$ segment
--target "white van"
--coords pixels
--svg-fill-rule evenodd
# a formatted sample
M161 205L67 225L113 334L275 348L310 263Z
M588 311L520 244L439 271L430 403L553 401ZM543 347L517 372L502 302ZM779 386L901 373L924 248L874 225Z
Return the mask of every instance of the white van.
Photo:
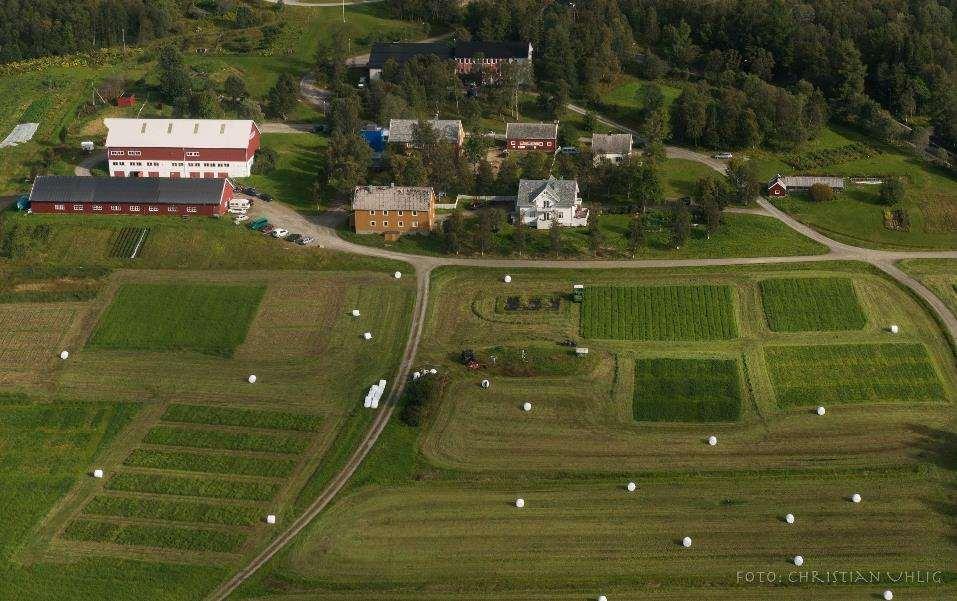
M245 198L234 198L229 201L229 206L230 210L237 209L248 210L251 204L249 200Z

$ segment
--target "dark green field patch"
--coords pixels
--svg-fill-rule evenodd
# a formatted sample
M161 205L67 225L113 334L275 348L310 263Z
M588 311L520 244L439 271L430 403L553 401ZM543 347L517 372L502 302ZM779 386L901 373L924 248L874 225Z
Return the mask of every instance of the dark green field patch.
M131 350L189 350L229 357L237 346L242 343L263 296L265 286L193 284L136 284L122 284L112 303L101 318L89 341L89 346L97 348Z
M83 519L72 521L63 532L63 538L79 541L100 542L126 545L165 548L193 551L231 552L238 549L247 538L244 534L192 528L131 524L119 524Z
M738 334L733 309L732 292L729 286L718 285L686 286L591 287L586 288L581 310L581 332L587 338L637 340L703 340L734 339Z
M863 328L867 320L850 279L842 278L781 278L760 281L760 285L763 307L769 328L773 331L789 332L858 330Z
M635 419L639 421L718 422L738 420L741 410L741 385L736 361L715 359L642 358L636 361L634 404Z
M264 501L272 499L278 491L280 485L270 482L240 481L210 478L195 478L157 474L120 473L112 477L106 485L107 490L188 496L258 501Z
M574 348L556 346L550 347L533 346L521 347L494 347L481 352L477 358L487 365L487 372L513 377L548 377L577 375L591 372L595 367L596 361L593 355L576 356ZM495 357L494 364L490 357Z
M790 346L767 347L765 351L770 375L778 403L781 407L882 402L924 402L945 400L943 388L924 346L920 344L859 344L851 345Z
M145 435L143 442L149 444L210 449L268 452L297 454L302 452L309 446L309 439L300 434L285 433L236 432L215 430L207 430L160 425L155 427Z
M322 417L317 415L277 411L199 405L171 404L162 417L163 421L246 427L313 432L320 430L323 422Z
M171 500L141 497L123 497L100 495L90 500L83 509L84 515L104 516L218 524L241 526L252 526L263 518L263 510L257 507L230 504L226 505L217 505L195 501Z
M134 449L124 462L126 466L195 472L274 477L285 477L291 474L297 462L291 459L277 459L217 454L196 453L183 451L166 451L147 449Z

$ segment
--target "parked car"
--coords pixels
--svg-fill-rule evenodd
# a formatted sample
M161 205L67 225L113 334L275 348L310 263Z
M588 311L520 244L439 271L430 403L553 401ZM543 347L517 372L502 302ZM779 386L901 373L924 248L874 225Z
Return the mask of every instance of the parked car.
M283 238L289 234L288 230L281 228L275 228L271 233L272 236L276 238Z
M262 227L261 232L265 235L269 235L278 228L270 224L268 224L263 228Z
M301 240L301 234L296 233L292 233L285 237L285 240L290 242L297 243L300 238Z
M576 147L570 146L559 147L558 151L559 153L573 155L580 155L581 151Z
M721 152L714 155L713 154L713 158L718 159L724 160L728 160L733 158L733 153L729 152Z
M301 236L297 242L298 244L304 246L310 244L316 240L312 237L308 236Z
M264 193L258 195L260 199L261 199L266 202L271 202L273 201L273 197L271 195Z
M247 187L243 189L243 193L248 195L255 196L259 196L259 192L256 188L252 187Z
M245 215L240 215L235 218L234 221L237 224L247 221L249 218L249 216L244 214Z

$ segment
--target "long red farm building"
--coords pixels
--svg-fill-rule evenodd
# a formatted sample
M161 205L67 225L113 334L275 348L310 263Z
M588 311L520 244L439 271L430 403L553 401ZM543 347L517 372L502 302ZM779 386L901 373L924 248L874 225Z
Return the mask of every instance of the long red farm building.
M103 121L108 130L106 149L109 172L113 177L219 178L234 177L246 177L250 175L256 152L259 148L261 135L258 126L251 120L146 119L107 118Z
M35 213L168 216L221 215L226 212L234 190L229 180L221 178L198 179L142 178L104 178L65 176L41 176L36 178L30 194L30 210Z

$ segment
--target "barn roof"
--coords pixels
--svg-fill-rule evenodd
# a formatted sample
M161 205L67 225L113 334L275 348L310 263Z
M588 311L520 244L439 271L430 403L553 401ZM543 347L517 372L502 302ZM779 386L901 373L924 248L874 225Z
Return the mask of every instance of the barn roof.
M827 176L786 176L778 175L768 183L769 188L778 182L786 188L809 188L815 184L821 183L833 188L843 189L845 186L845 181L843 177Z
M254 130L259 130L253 120L195 119L147 119L105 118L104 123L108 130L106 147L211 148L246 149Z
M394 60L400 65L419 56L430 55L445 59L452 59L452 47L444 42L433 42L431 43L377 43L372 46L368 63L369 68L382 69L388 60Z
M468 59L480 54L485 58L490 59L528 59L531 55L531 45L526 42L489 42L474 41L470 42L457 42L454 48L454 57L458 59Z
M412 119L391 119L389 127L389 142L411 143L413 139L413 133L414 127L418 124L418 120ZM461 120L448 120L432 119L427 122L436 132L440 137L457 144L460 140L464 132Z
M631 134L605 134L593 133L591 144L592 153L596 155L629 155L632 149L633 140Z
M537 199L541 197L551 201L557 208L570 208L576 205L578 189L577 180L559 180L553 177L546 180L520 180L516 201L518 207L533 207Z
M354 191L352 210L404 210L427 211L431 208L434 197L433 187L374 186L359 186Z
M34 184L30 196L31 202L65 203L134 204L218 205L221 201L226 180L219 178L109 178L66 176L38 176Z
M558 123L508 123L506 129L506 138L511 139L557 139L558 127Z

